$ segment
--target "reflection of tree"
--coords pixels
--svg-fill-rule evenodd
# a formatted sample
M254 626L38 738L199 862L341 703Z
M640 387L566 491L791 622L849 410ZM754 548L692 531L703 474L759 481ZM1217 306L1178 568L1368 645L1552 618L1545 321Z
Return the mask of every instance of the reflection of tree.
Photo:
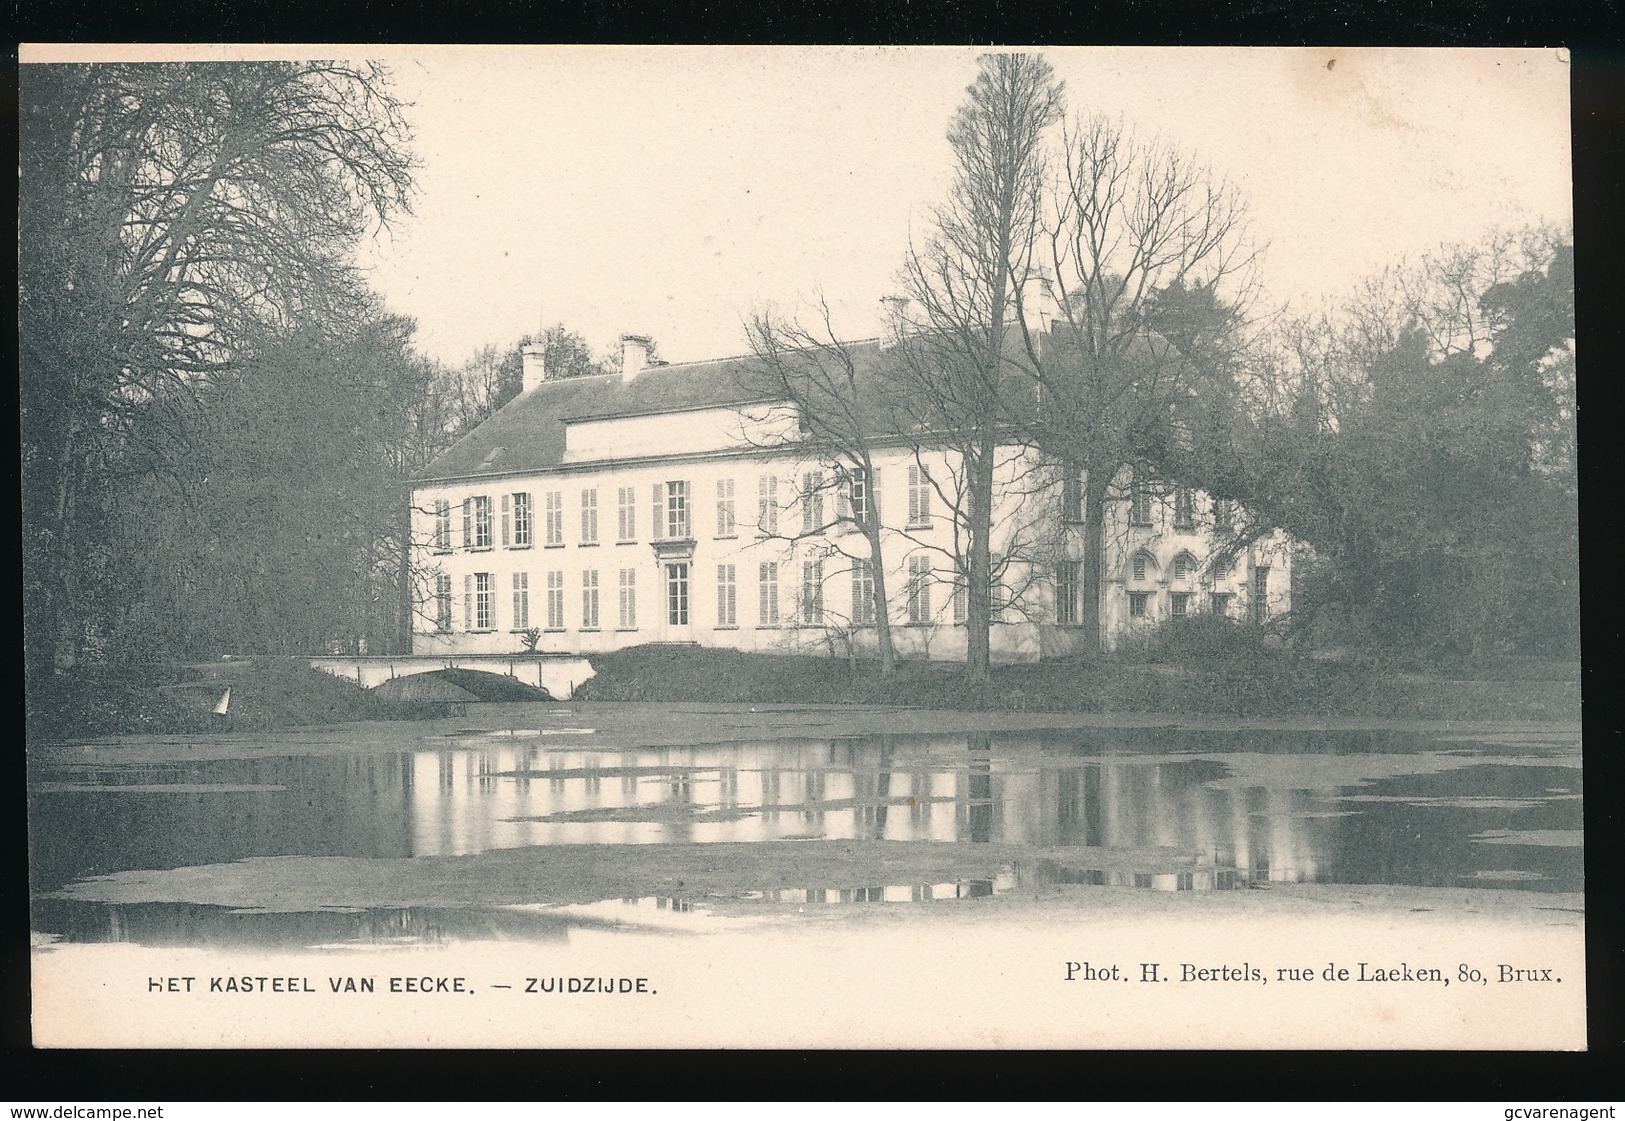
M974 843L986 843L992 840L994 809L991 764L991 736L987 733L975 733L966 738L969 757L966 810L966 838Z

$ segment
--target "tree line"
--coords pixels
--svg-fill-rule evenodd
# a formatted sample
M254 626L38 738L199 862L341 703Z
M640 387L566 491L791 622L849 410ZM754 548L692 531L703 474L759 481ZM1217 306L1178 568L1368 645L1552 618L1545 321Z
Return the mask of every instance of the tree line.
M1016 446L1082 478L1081 636L1098 651L1106 510L1144 480L1203 490L1227 510L1218 549L1231 555L1278 527L1303 545L1292 625L1300 634L1362 647L1477 656L1504 652L1571 653L1579 649L1572 246L1555 230L1490 236L1483 245L1449 248L1373 279L1346 306L1310 315L1263 310L1256 272L1261 252L1241 192L1185 152L1138 137L1121 121L1069 109L1063 86L1039 55L986 55L946 133L955 167L947 197L902 265L882 398L869 397L822 304L806 319L762 311L747 326L763 382L803 413L808 455L868 471L878 432L909 447L923 471L928 454L947 452L954 469L932 484L952 515L954 584L967 594L968 677L985 681L1004 558L995 554L996 478ZM872 585L882 673L894 669L883 580ZM871 514L862 524L873 572L883 572L886 535Z
M218 656L218 652L313 653L335 640L381 652L408 648L414 595L407 568L408 480L430 460L521 390L521 344L543 342L551 369L573 377L608 368L562 324L448 367L415 351L413 322L387 312L352 263L357 239L410 213L414 166L406 115L381 68L321 62L24 67L21 75L19 313L25 646L29 680L78 665Z
M947 195L900 269L899 337L888 366L894 425L961 464L953 479L933 479L963 541L953 552L968 599L972 677L986 676L994 584L992 480L1012 439L1081 470L1088 528L1081 599L1087 632L1099 601L1102 511L1119 500L1126 471L1196 486L1247 511L1234 540L1279 526L1310 548L1299 614L1348 638L1468 651L1573 651L1578 633L1572 254L1565 236L1535 232L1441 253L1376 279L1347 306L1296 318L1259 310L1256 243L1241 194L1184 153L1138 139L1122 122L1075 112L1041 57L987 55L946 135L956 166ZM20 76L19 319L25 647L29 678L82 664L263 652L310 653L335 640L381 652L408 648L417 595L407 566L409 479L520 390L522 343L541 342L554 375L586 376L612 367L562 324L450 367L417 353L412 322L385 310L352 262L357 239L410 213L415 168L406 113L380 67L323 62L26 66ZM861 468L869 451L849 355L822 314L808 323L764 313L746 331L763 373L806 412L809 447ZM856 509L875 556L885 544L872 510ZM889 594L876 564L875 598Z

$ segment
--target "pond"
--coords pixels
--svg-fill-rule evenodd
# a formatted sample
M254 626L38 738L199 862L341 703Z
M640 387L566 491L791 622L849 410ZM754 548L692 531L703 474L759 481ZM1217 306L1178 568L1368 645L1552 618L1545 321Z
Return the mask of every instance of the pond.
M876 731L816 736L791 723L782 738L765 722L748 738L691 736L687 743L640 735L636 706L578 706L495 706L462 722L402 726L324 729L325 750L293 749L291 736L236 737L229 750L142 753L49 751L30 761L30 860L35 934L54 941L289 946L565 939L572 927L636 922L681 925L754 908L933 905L1052 889L1203 893L1328 884L1582 892L1582 791L1577 732L1506 734L1012 727L959 733ZM363 897L308 907L244 898L238 906L166 895L107 902L73 889L94 876L200 868L275 857L347 858L346 868L393 860L412 866L517 850L568 860L599 851L615 854L613 875L579 864L588 883L568 898L468 900L380 906ZM694 891L672 890L670 876L637 877L638 854L696 853L704 845L725 864L732 853L768 854L725 882L693 876ZM813 860L849 852L941 855L921 862Z

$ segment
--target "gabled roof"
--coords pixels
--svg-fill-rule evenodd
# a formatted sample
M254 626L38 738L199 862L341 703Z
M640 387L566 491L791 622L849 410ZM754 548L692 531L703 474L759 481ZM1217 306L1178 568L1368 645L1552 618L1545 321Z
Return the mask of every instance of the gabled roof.
M694 409L763 402L774 398L762 395L760 384L752 385L752 360L749 356L644 368L630 383L617 373L589 377L550 379L513 399L436 458L417 477L426 482L558 468L564 461L566 423L577 420L648 415Z

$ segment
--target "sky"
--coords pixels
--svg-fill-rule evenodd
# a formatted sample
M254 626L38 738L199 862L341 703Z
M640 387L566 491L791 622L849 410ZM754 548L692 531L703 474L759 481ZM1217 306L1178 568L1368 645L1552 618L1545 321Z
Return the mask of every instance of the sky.
M420 166L414 211L362 246L361 261L392 311L415 317L422 351L455 364L487 344L504 347L547 324L562 323L604 352L625 332L652 335L666 360L697 360L745 351L743 321L764 306L799 315L822 292L844 337L878 334L881 298L893 292L908 243L923 236L952 176L946 129L985 48L631 47L275 47L281 57L373 57L385 60L408 110ZM1385 266L1498 228L1571 223L1568 61L1561 49L1037 48L1065 83L1071 109L1119 118L1132 131L1179 148L1237 186L1250 207L1252 234L1266 245L1260 276L1267 301L1304 307L1337 297ZM267 48L196 48L217 57L267 57Z

